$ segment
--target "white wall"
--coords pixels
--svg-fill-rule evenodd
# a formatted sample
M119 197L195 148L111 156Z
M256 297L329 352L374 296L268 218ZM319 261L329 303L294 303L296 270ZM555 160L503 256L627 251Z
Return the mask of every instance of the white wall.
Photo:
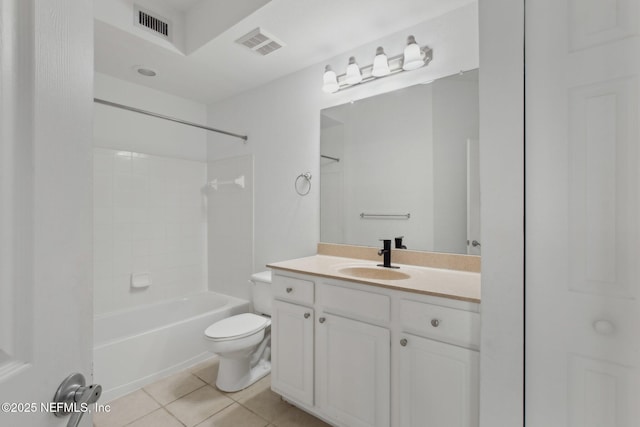
M206 183L207 175L205 131L132 112L95 104L94 121L94 305L97 314L184 295L206 289L206 201L202 189ZM204 122L206 107L201 104L96 73L95 90L96 97L200 123ZM147 289L131 289L131 273L150 272L153 284Z
M94 108L94 146L193 160L206 161L207 131L117 108L95 103ZM121 80L99 73L95 73L94 97L196 123L206 123L206 105L194 101L169 94L143 86Z
M319 238L319 154L320 110L327 107L366 97L478 67L478 35L477 5L471 4L443 16L381 39L327 61L337 71L343 70L349 56L356 55L364 65L366 58L372 58L377 46L382 45L390 55L401 52L406 42L406 36L412 33L421 44L427 44L434 49L434 59L428 67L377 81L336 94L325 94L321 91L322 75L325 63L315 65L243 94L209 106L208 124L212 126L248 134L249 140L247 144L226 136L209 135L209 159L213 160L247 154L254 154L255 190L255 226L254 242L255 252L254 271L264 270L266 263L314 254ZM294 182L299 173L311 172L313 186L309 195L301 197L294 190ZM210 282L210 288L215 289L219 285ZM245 287L246 283L239 283L234 286ZM244 294L246 290L239 289L238 294Z
M216 284L216 291L226 294L233 294L244 299L251 299L250 289L246 287L237 288L236 284L240 283L245 284L253 270L253 233L254 213L253 157L248 155L208 162L208 181L217 180L217 182L233 182L239 178L244 177L244 188L236 184L220 184L217 190L210 188L206 189L207 200L209 272L208 281Z
M524 338L523 288L524 266L524 110L524 0L481 0L480 5L480 144L482 254L482 293L480 427L511 426L523 426ZM564 425L565 420L558 420L558 425Z

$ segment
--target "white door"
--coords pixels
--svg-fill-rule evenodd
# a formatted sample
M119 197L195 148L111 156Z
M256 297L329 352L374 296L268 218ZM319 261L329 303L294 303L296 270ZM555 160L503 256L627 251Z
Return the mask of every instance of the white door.
M316 352L317 358L316 371L317 405L323 412L343 426L354 427L388 427L390 422L390 330L354 320L322 313L318 319L316 334Z
M416 336L403 334L402 338L399 362L400 387L400 427L477 427L479 420L479 352Z
M92 211L91 154L92 140L93 20L91 3L83 0L68 1L0 0L0 343L0 425L15 427L66 426L69 417L56 418L47 407L60 383L72 372L83 373L89 383L92 379ZM83 425L91 425L89 416L83 420Z
M480 181L479 158L479 141L476 139L467 139L467 238L467 254L472 255L481 255L480 213Z
M310 406L314 405L314 385L313 381L314 363L314 333L313 329L314 313L313 309L281 301L275 300L272 307L272 364L271 385L275 391Z
M538 0L526 3L526 364L526 424L531 427L630 427L638 425L640 418L640 306L638 302L640 281L640 140L639 127L640 59L640 0L601 1L587 0Z

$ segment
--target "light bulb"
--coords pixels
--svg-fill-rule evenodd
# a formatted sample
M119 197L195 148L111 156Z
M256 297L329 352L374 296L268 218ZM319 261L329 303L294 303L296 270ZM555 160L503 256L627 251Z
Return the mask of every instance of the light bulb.
M425 64L423 53L418 45L415 40L414 36L409 36L407 40L407 45L404 50L403 70L413 70L421 67Z
M349 57L349 64L346 71L345 83L352 85L360 83L362 80L362 75L360 70L356 62L354 57Z
M376 51L376 55L374 59L372 70L371 74L375 77L380 77L388 75L390 72L388 61L388 59L382 47L378 47Z
M339 87L336 74L328 64L325 68L325 72L323 76L323 85L322 90L327 93L333 93L338 91Z

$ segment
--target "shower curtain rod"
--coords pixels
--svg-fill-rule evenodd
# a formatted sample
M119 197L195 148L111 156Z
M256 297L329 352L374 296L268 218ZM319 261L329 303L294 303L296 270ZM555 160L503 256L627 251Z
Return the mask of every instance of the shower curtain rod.
M218 129L183 120L168 116L144 110L97 98L94 98L94 102L105 105L130 111L179 123L223 134L242 139L246 142L249 138L245 135L242 135Z

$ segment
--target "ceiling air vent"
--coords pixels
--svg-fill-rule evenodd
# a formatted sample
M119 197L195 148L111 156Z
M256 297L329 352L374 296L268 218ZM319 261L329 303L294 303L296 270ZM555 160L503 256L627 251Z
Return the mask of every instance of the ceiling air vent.
M171 22L167 19L160 16L148 10L142 8L136 5L134 8L135 18L135 24L138 26L166 39L171 40Z
M277 40L272 36L263 31L259 28L257 28L235 41L236 42L263 56L271 53L285 45L282 42Z

